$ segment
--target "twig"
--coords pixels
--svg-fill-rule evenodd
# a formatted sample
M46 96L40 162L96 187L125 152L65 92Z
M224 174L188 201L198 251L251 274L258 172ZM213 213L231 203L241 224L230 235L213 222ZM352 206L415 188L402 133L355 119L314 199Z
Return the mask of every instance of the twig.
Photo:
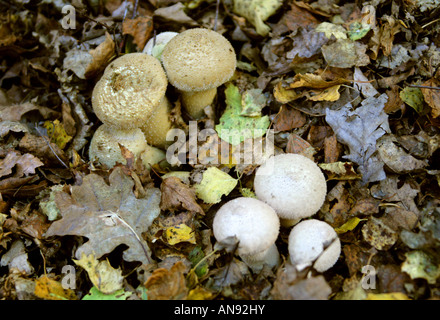
M440 90L440 87L427 86L421 85L415 85L409 84L411 85L407 85L410 87L419 88L431 89L436 90Z
M217 27L218 19L219 12L220 0L217 0L216 3L216 8L215 17L214 26L213 30L216 31L217 31Z

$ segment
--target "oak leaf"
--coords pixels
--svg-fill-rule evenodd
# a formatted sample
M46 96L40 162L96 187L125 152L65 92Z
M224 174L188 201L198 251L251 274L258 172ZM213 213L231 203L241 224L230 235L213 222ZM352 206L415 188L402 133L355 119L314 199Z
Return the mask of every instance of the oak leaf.
M62 215L61 219L53 222L45 236L55 236L74 235L86 237L90 240L80 246L75 253L76 259L80 259L83 253L87 255L93 254L97 259L110 252L122 243L128 246L122 255L125 261L139 261L143 263L151 263L150 250L146 242L141 236L143 232L147 231L155 218L159 215L160 191L154 188L147 190L144 198L138 199L134 196L133 189L134 183L132 179L123 173L123 169L118 167L109 176L110 185L106 184L103 178L93 173L85 176L81 185L71 187L71 194L64 192L55 193L55 202Z

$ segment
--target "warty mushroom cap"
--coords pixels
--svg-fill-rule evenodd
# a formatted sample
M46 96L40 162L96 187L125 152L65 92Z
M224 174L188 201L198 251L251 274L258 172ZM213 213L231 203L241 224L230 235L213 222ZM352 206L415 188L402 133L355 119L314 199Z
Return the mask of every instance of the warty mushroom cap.
M147 120L154 109L159 103L165 94L167 86L167 77L158 59L143 53L130 53L119 57L107 66L101 79L96 84L92 96L92 106L95 113L102 122L119 128L132 128L141 126Z
M103 123L95 132L92 138L89 149L89 157L91 161L95 161L95 160L111 169L117 162L124 164L127 162L122 155L119 144L121 144L133 153L135 157L139 157L147 147L147 143L144 134L139 128L127 129L117 129Z
M313 215L320 209L325 199L327 191L327 187L325 178L320 168L310 159L301 155L288 153L274 156L267 161L257 169L254 181L254 186L256 197L273 207L281 219L287 219L291 220L305 218Z
M279 233L280 224L279 219L275 211L269 206L263 202L254 198L240 197L227 202L217 211L213 221L213 232L217 241L221 242L230 237L235 237L239 240L238 251L238 255L248 255L257 254L270 248L275 242Z
M232 76L236 68L236 57L234 49L228 40L217 32L211 30L200 28L195 28L184 31L170 40L165 47L162 53L162 62L167 74L169 81L173 86L182 91L203 91L217 87L229 80Z
M313 265L313 268L319 272L323 272L331 268L337 261L341 252L341 244L336 232L330 225L322 221L314 219L311 219L302 221L293 227L289 235L288 244L288 249L291 263L297 267L298 271Z

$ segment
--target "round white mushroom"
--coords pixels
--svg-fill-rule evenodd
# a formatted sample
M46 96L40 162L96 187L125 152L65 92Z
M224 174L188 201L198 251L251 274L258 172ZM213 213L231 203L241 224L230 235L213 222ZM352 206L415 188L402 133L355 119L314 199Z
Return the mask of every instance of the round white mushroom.
M283 220L291 222L296 222L303 218L309 217L315 214L321 207L325 199L327 191L327 187L325 178L320 168L310 159L301 155L288 153L289 154L281 154L270 158L262 165L257 169L254 181L255 195L261 200L273 207L282 221L283 225L289 225L289 223L284 224Z
M255 272L260 271L264 265L271 267L277 266L280 261L279 254L275 242L278 236L280 226L279 219L275 211L269 206L260 200L253 198L240 197L230 201L223 205L217 212L214 218L213 225L214 236L218 242L222 243L235 236L238 241L238 248L237 253L248 266Z
M337 261L341 252L341 244L336 232L330 225L322 221L314 219L311 219L302 221L293 227L289 235L288 244L288 249L290 257L290 261L299 271L311 266L319 272L323 272L331 268Z

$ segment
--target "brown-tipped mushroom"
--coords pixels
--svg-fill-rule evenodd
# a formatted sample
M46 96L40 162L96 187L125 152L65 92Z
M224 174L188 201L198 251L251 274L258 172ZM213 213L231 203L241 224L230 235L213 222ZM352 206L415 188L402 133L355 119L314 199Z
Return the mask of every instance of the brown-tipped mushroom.
M107 66L102 77L95 86L92 96L92 106L94 111L97 116L103 123L119 128L132 128L141 127L146 122L165 95L167 84L167 78L159 60L149 55L142 53L130 53L119 57Z
M234 49L228 40L217 32L211 30L199 28L187 30L172 38L165 47L162 53L162 62L168 77L170 83L182 92L182 101L189 114L194 118L199 118L203 116L204 108L212 103L216 93L216 88L223 84L231 78L236 68L236 57Z

